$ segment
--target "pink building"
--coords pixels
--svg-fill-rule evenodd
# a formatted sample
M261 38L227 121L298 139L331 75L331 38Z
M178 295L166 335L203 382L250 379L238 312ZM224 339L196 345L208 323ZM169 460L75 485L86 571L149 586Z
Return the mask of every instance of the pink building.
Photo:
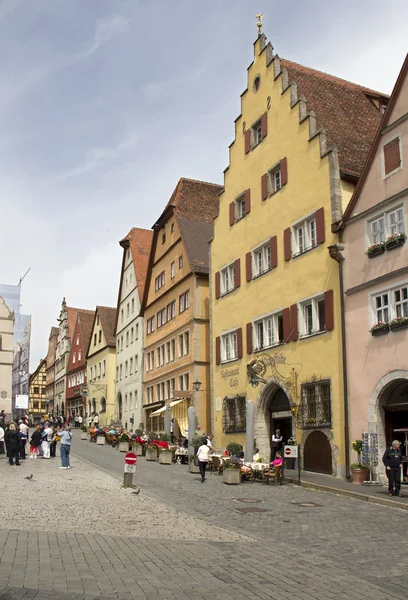
M361 177L340 226L344 228L343 241L345 246L344 257L345 319L350 440L361 439L362 432L374 432L378 433L379 475L385 474L381 459L386 446L394 439L405 440L405 433L395 433L395 429L408 428L408 211L408 59L407 55ZM351 449L351 462L357 459Z

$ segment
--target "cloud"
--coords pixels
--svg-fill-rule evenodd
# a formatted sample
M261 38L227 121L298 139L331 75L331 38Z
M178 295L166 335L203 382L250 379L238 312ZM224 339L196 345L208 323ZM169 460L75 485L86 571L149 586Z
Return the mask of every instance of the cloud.
M97 21L95 31L93 43L90 48L76 57L75 62L85 59L97 52L102 46L108 42L115 36L123 34L127 31L129 24L127 20L122 15L118 14L105 19L101 19Z

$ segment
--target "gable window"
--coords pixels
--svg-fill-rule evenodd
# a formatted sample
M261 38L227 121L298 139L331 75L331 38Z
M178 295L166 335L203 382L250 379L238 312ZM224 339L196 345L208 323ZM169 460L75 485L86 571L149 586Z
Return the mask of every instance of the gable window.
M180 270L183 266L183 258L181 255L179 258L179 268Z
M284 343L283 313L281 312L274 313L258 319L253 322L254 352L278 345Z
M299 305L300 309L299 314L299 332L301 337L306 337L317 333L326 331L326 323L325 304L324 295L314 297L303 301Z
M162 236L162 243L163 245L166 241L166 233L163 233Z
M106 360L104 360L103 363L103 376L105 376L106 372Z
M131 311L133 314L135 306L135 302L133 298L131 301Z
M73 363L77 362L76 361L76 354L74 351L73 356Z
M252 252L252 262L253 278L257 277L271 270L271 244L269 240L268 242L257 248Z
M94 337L94 345L98 344L97 343L97 335L95 332Z
M401 158L401 154L400 135L395 138L383 146L383 156L384 172L384 176L387 177L392 174L396 171L400 169L402 163Z
M287 182L287 161L286 156L277 164L261 177L261 188L262 200L266 200L270 196L274 194L280 190Z
M390 236L392 236L405 233L404 212L403 204L402 206L395 207L388 211L376 216L373 220L369 221L368 226L370 242L372 244L378 244L383 242Z
M81 349L79 349L78 352L78 361L81 361Z
M174 233L175 228L174 221L171 225L171 233Z
M235 288L235 261L225 267L220 271L221 279L221 295L224 295L234 290Z
M171 279L175 277L175 263L174 260L171 264Z
M100 321L99 313L98 312L96 320L96 324L99 325Z
M165 272L163 271L156 277L155 282L155 291L157 291L162 288L165 284Z
M127 317L129 317L130 307L129 303L127 303Z
M253 148L257 146L262 140L262 126L261 119L258 121L252 126L251 131L251 136L252 146Z
M315 380L301 384L301 400L299 414L301 426L302 429L323 428L331 427L331 382L328 378L324 380Z
M221 362L227 362L235 360L238 358L238 336L237 331L234 331L221 335Z
M223 403L223 433L237 433L246 431L246 400L244 396L236 396L234 397L225 397Z
M121 343L121 351L123 351L123 334L120 339Z
M76 344L78 347L79 343L79 335L77 335L76 340Z
M123 324L124 316L124 311L125 310L121 309L121 321Z
M99 330L98 337L98 342L101 343L102 337L102 330Z
M147 320L147 333L148 335L155 331L155 327L155 320L154 322L155 317L154 316Z

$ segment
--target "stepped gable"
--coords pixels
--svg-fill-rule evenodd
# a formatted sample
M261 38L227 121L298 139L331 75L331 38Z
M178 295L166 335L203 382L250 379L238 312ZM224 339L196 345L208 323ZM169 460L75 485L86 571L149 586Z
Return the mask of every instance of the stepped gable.
M132 228L126 237L119 242L121 246L125 248L129 247L132 255L136 279L140 303L142 301L146 284L149 261L153 238L153 231L139 228ZM118 306L120 301L120 296L118 300Z
M381 99L386 103L388 96L342 79L298 64L277 56L273 58L279 60L281 69L287 72L288 84L296 84L297 97L306 99L308 113L314 111L316 118L316 130L323 129L327 137L327 144L328 148L335 146L338 150L339 166L342 175L360 176L367 156L376 134L382 116L380 111L375 105L371 98Z

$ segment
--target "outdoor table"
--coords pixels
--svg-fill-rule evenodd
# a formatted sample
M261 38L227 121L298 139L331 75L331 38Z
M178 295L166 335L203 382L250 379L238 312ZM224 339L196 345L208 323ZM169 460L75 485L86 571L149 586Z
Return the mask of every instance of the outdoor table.
M187 462L188 452L188 448L177 448L175 452L175 459L177 463L185 464Z
M260 478L262 481L262 475L264 470L269 468L270 464L269 463L251 462L244 462L244 466L249 467L253 470L254 474L258 473L260 474Z

